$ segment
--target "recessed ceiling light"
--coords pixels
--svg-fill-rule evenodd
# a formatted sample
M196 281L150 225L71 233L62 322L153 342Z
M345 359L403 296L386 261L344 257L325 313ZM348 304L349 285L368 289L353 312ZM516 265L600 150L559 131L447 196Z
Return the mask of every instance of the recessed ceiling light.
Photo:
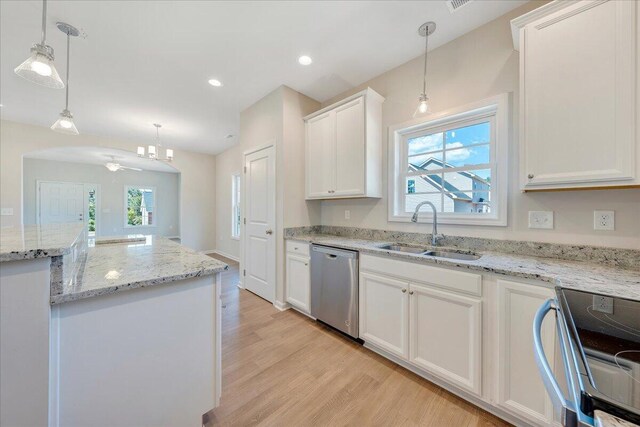
M298 57L298 62L302 65L309 65L313 62L311 57L305 55Z
M209 84L215 87L219 87L223 86L222 82L216 79L211 79L207 81Z

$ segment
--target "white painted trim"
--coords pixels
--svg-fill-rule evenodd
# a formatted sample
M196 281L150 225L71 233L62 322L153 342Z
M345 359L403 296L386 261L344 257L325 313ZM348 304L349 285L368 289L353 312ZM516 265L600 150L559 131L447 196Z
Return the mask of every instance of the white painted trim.
M274 307L280 311L285 311L293 307L290 304L281 302L276 300L275 300L273 304Z
M555 0L518 17L511 20L511 27L513 44L516 51L520 51L520 44L521 30L527 25L535 21L552 13L562 9L580 1L581 0Z
M240 260L241 259L237 256L232 255L222 251L216 249L216 250L211 251L210 253L214 253L219 255L230 259L234 261L239 262Z
M508 222L507 208L508 202L508 153L511 137L510 115L511 111L511 93L504 93L492 97L430 115L426 121L424 117L414 119L398 124L389 127L388 132L388 222L410 222L412 214L408 213L396 213L396 208L403 196L398 190L400 181L396 172L405 166L401 164L403 157L401 150L403 136L421 130L440 127L444 125L450 125L458 121L469 121L482 116L493 117L491 162L495 164L495 177L492 175L492 201L498 202L493 214L474 215L455 213L438 213L438 223L443 224L497 226L507 226ZM419 216L418 223L432 223L432 214L428 210Z
M321 115L353 100L358 98L367 96L372 97L377 97L380 103L384 102L385 98L369 87L341 100L306 116L302 118L305 121L309 120L317 116Z
M204 250L198 251L201 253L205 255L216 253L216 250L215 249L212 249L208 250Z
M87 232L88 232L88 221L89 217L88 212L88 189L95 188L97 193L96 198L96 228L95 235L99 237L99 233L101 225L101 194L102 192L100 184L92 183L58 181L44 180L36 180L36 223L41 225L41 195L40 184L45 183L67 184L82 185L83 187L83 217ZM21 223L23 222L24 218L24 211L21 219Z
M271 140L265 144L255 147L253 147L243 152L243 157L247 156L247 155L255 153L271 147L276 147L276 139ZM242 187L243 191L245 186L244 184L244 180L242 179L241 178ZM247 163L243 163L243 169L246 164ZM243 197L244 200L244 196L240 196ZM244 175L244 170L243 173Z
M161 236L164 237L168 239L181 239L181 236L177 235L173 236Z
M244 290L245 289L243 283L241 279L237 284L237 287L242 290Z

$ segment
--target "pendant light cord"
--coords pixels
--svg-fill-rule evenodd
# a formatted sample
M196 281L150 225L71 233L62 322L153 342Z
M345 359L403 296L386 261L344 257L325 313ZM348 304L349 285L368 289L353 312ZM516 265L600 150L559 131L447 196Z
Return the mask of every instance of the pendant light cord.
M427 24L425 32L425 58L424 62L423 83L423 94L426 95L426 91L427 69L427 65L428 47L429 27Z
M67 34L67 59L66 80L66 95L65 110L68 110L69 94L69 83L70 65L69 67L70 61L70 35L68 31Z
M47 7L46 0L43 0L43 4L42 23L42 37L41 44L45 46L46 34L46 21Z

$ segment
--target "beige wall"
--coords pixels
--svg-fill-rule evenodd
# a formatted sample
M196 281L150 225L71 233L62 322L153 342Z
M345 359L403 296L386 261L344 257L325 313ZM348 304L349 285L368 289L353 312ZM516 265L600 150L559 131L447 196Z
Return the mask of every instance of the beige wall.
M531 2L429 53L428 90L432 107L435 112L466 104L505 92L514 92L513 135L510 145L508 227L456 226L444 225L438 230L445 234L507 239L595 245L628 248L640 248L640 193L639 189L532 193L521 193L518 188L518 109L519 55L513 48L509 20L539 6L546 2ZM408 224L387 221L387 131L389 126L410 120L417 105L417 97L421 89L423 56L389 71L324 103L325 106L370 86L386 98L383 108L383 163L384 195L382 199L367 199L321 202L321 224L419 232L430 232L431 224ZM529 210L550 210L555 212L555 228L551 230L528 229L528 214ZM615 210L616 231L593 231L593 210ZM351 220L345 220L345 210L351 210Z
M78 146L87 146L104 147L128 150L134 152L138 144L134 142L100 137L84 134L73 136L56 133L47 128L6 121L0 121L0 204L2 208L13 208L14 215L0 217L2 226L19 225L23 216L22 205L23 154L55 147ZM180 233L183 244L197 250L215 250L215 165L215 156L174 149L175 157L173 166L180 171Z
M109 236L136 233L150 234L171 237L179 236L179 174L154 171L138 171L124 170L113 172L100 165L25 158L23 166L23 224L35 224L37 220L37 181L67 182L99 185L97 215L98 236ZM155 187L154 227L124 227L126 215L124 193L125 185Z

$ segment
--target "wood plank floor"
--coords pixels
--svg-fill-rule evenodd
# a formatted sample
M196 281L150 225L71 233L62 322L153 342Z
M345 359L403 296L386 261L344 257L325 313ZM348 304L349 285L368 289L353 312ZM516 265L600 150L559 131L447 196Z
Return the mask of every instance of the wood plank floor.
M227 259L231 268L222 275L222 334L223 368L221 405L207 414L207 426L416 426L509 426L505 422L457 397L399 366L356 344L293 310L280 312L269 303L247 291L238 289L238 264Z

